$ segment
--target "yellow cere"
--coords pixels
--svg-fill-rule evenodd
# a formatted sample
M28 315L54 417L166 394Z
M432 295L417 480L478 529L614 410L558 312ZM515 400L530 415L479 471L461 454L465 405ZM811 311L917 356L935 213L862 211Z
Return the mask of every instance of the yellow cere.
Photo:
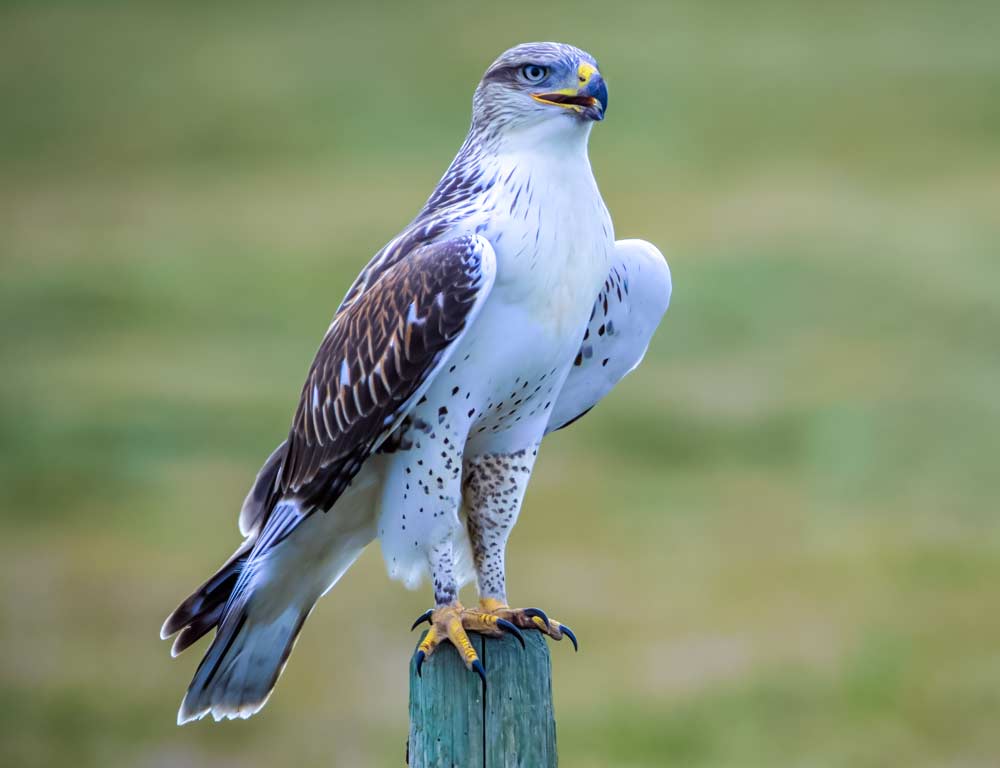
M545 97L554 94L566 96L574 96L578 95L581 89L587 85L594 74L598 72L597 68L593 65L587 62L581 62L578 68L578 86L549 91L545 93L537 94L531 94L533 99L541 103L552 105L574 110L578 112L582 111L583 107L577 104L567 103L562 103L555 101L551 101Z

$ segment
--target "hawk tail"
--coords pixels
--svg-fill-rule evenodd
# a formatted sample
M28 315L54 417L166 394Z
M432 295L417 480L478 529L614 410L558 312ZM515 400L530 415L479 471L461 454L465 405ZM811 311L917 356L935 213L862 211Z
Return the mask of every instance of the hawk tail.
M249 537L230 559L167 618L160 635L165 638L177 633L172 650L175 656L215 628L215 635L188 688L178 714L179 725L211 714L217 720L250 717L264 706L283 669L303 625L319 598L332 588L375 536L377 491L381 488L376 471L369 473L355 483L329 513L308 514L295 499L281 499L264 519L255 507L267 498L256 493L258 485L270 484L269 460L243 510L251 511L244 522Z
M247 718L259 711L265 704L281 673L304 622L315 604L317 596L291 601L278 613L262 609L250 589L236 596L225 611L216 635L194 676L178 712L178 724L183 724L211 713L215 720Z

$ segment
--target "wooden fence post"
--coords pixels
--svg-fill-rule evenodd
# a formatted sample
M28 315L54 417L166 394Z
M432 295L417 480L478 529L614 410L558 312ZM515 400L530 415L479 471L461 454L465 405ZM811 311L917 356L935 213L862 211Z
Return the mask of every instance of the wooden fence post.
M417 677L415 663L411 658L409 707L410 721L407 757L409 768L554 768L557 764L555 722L552 703L551 664L546 639L540 632L525 630L525 649L512 637L492 638L470 633L470 638L484 664L488 683L485 692L477 674L467 671L455 650L443 644L422 666L422 676Z

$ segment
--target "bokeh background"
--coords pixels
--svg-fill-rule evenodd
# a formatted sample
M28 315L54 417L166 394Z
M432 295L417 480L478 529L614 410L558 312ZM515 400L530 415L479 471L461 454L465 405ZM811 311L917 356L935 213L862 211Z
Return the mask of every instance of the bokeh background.
M396 766L404 759L409 622L430 600L389 582L374 546L313 615L268 708L251 722L174 726L176 707L205 644L174 661L157 635L163 617L237 545L236 512L258 466L287 430L303 376L334 309L355 273L419 208L465 136L473 86L496 53L526 39L564 39L594 52L611 87L610 116L593 132L592 163L620 236L642 236L660 245L674 270L674 302L642 368L582 422L548 439L509 552L512 601L543 606L576 628L582 651L553 646L558 733L563 766L990 766L1000 764L1000 472L1000 5L993 2L572 2L461 4L52 2L0 5L0 763L6 766Z

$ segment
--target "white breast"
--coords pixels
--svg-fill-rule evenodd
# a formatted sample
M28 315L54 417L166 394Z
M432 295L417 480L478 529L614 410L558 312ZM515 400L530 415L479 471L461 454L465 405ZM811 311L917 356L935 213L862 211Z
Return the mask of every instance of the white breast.
M494 188L483 202L485 235L493 243L497 258L497 277L494 293L506 303L518 304L528 310L556 334L575 334L580 330L609 266L614 244L614 235L610 217L597 188L585 151L572 144L554 148L550 145L531 151L502 155L497 160L501 177L509 181Z

